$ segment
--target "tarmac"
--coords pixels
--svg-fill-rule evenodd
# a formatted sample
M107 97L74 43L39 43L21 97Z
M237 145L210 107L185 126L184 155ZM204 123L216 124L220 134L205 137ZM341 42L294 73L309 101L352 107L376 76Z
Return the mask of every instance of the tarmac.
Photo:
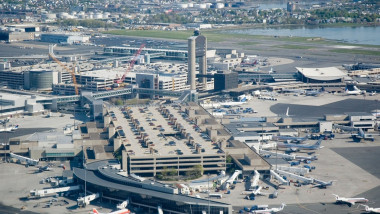
M326 189L311 188L311 185L298 187L291 185L279 190L279 195L277 199L270 199L266 196L258 196L255 201L247 201L241 193L244 189L244 183L238 184L231 194L223 194L221 201L233 204L235 213L245 206L267 204L271 207L276 207L283 203L288 204L281 213L296 214L335 213L333 214L363 213L361 206L336 205L333 193L345 197L365 197L370 200L368 205L372 207L380 207L380 182L378 160L380 153L380 136L375 136L376 142L365 141L361 143L355 143L346 135L337 134L335 140L323 141L324 148L317 151L318 159L311 164L317 168L308 175L326 181L335 180L334 184ZM67 200L70 204L62 206L58 203L50 208L43 208L43 205L51 198L45 198L37 200L24 200L30 190L49 187L39 183L41 179L51 176L61 175L63 169L54 167L52 172L35 173L36 168L32 167L26 168L22 165L13 163L1 163L0 168L0 203L0 213L90 213L93 207L107 207L98 210L102 212L111 211L113 207L109 204L96 202L85 208L77 209L75 198L67 198L59 197L58 200ZM355 111L368 112L378 108L380 96L371 97L324 94L318 97L276 95L278 101L260 100L255 98L241 107L252 107L259 112L253 116L269 116L284 115L289 106L289 114L299 118L319 118L326 114L338 114ZM257 54L292 59L291 63L274 66L274 70L278 72L290 72L295 71L295 67L316 67L333 66L360 61L371 62L378 58L374 56L368 57L361 55L326 53L327 47L322 47L311 50L298 50L274 49L272 45L281 45L283 42L271 41L264 42L259 45L254 45L254 51L248 47L240 47L231 42L209 43L210 47L238 48L249 54ZM11 123L20 125L20 129L13 133L0 133L0 139L7 135L14 136L37 131L36 127L45 129L60 128L67 124L73 124L73 119L68 116L62 117L43 118L42 116L11 119ZM47 54L46 48L37 45L44 45L37 42L34 49L21 49L20 45L0 44L1 56L32 54ZM74 49L65 49L58 50L60 54L87 54L91 51L103 50L99 47L85 46L69 46ZM114 39L99 39L99 44L122 44L118 37L111 37ZM263 183L262 186L271 186L263 192L272 193L275 189L268 183ZM206 197L203 193L200 197ZM297 56L304 56L298 59ZM129 38L124 41L132 40Z

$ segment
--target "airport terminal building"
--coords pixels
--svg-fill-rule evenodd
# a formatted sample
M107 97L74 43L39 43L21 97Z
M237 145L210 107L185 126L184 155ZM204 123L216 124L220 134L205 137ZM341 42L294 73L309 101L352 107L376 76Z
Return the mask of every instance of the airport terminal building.
M210 210L209 214L228 214L232 213L232 205L220 202L178 194L178 189L174 187L151 180L146 179L133 175L129 175L124 171L120 169L120 164L115 160L106 160L104 161L99 161L87 164L86 169L74 168L74 177L78 183L84 183L86 180L87 189L88 191L101 194L103 198L119 202L129 199L129 203L136 207L143 208L147 210L157 210L159 206L164 213L177 214L186 214L190 213L197 214L201 214Z
M342 83L347 76L347 74L335 67L315 68L304 68L296 67L298 73L301 78L302 83L303 82L310 83Z

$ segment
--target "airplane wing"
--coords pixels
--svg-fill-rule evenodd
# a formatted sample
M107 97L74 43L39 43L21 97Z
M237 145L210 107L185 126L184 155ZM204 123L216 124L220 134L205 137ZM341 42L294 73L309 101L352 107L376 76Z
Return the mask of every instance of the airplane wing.
M345 199L341 199L342 202L345 202L350 204L351 205L355 205L355 201L353 201Z
M317 184L311 187L315 188L322 187L325 185L323 184Z
M262 211L259 210L257 211L252 212L255 214L271 214L272 212L271 211L261 210Z

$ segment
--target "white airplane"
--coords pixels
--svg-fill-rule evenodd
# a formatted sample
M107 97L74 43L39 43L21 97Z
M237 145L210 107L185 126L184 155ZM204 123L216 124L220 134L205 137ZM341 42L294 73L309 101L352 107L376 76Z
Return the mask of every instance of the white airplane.
M274 136L273 135L272 140L287 141L289 143L293 143L293 142L297 143L301 143L306 140L310 138L310 135L308 135L304 137L298 137L284 136L280 135L278 136Z
M220 105L225 107L232 106L241 105L243 104L248 100L247 97L245 97L240 100L241 101L235 102L223 102L219 103Z
M8 123L10 119L9 118L8 116L7 118L6 118L2 120L0 120L0 124L4 124Z
M380 213L380 208L372 208L366 205L361 205L365 207L365 211L371 213Z
M305 144L297 144L281 142L277 142L277 147L280 148L285 148L288 150L286 151L294 152L302 150L317 150L323 148L323 146L321 146L321 141L322 143L323 138L320 138L316 143L311 145Z
M333 194L336 198L336 203L347 203L351 205L355 205L355 203L364 203L368 202L368 199L364 198L351 198L339 197L338 195L334 194Z
M52 165L50 164L49 164L45 166L37 166L38 170L37 172L52 171L52 167L51 169Z
M355 86L353 86L354 90L351 91L347 89L349 88L347 88L345 89L345 93L348 95L359 95L364 93L366 92L359 89Z
M319 184L314 185L313 188L327 188L327 186L331 186L333 183L333 181L326 182L317 180L315 178L314 182Z
M257 210L251 212L254 214L271 214L279 212L283 210L286 205L287 204L282 203L281 207L275 208L266 209L262 210Z
M119 210L113 212L107 213L99 213L94 207L93 210L93 214L129 214L131 213L129 209L125 209Z
M11 126L3 128L0 129L0 133L3 132L12 132L18 129L19 125L15 125L17 126Z
M373 141L375 140L373 136L373 135L365 133L363 130L364 129L359 128L359 129L357 134L353 134L351 135L354 140L359 140L359 141L363 139L364 140Z
M265 195L265 194L261 192L262 188L262 186L258 186L258 188L257 189L252 191L251 194L254 194L255 196L260 195Z

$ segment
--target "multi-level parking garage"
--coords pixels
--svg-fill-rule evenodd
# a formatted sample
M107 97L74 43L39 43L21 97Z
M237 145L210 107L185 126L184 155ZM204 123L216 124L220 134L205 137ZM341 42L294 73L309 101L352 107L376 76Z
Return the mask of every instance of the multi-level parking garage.
M210 138L207 134L201 132L199 128L180 108L180 106L170 105L165 106L153 106L131 107L123 109L114 108L109 111L113 118L113 123L116 128L117 136L122 140L125 147L125 155L123 155L123 168L128 170L129 173L136 173L146 175L155 175L167 168L173 168L177 170L178 174L191 170L198 165L202 166L204 171L218 171L226 169L226 155Z

